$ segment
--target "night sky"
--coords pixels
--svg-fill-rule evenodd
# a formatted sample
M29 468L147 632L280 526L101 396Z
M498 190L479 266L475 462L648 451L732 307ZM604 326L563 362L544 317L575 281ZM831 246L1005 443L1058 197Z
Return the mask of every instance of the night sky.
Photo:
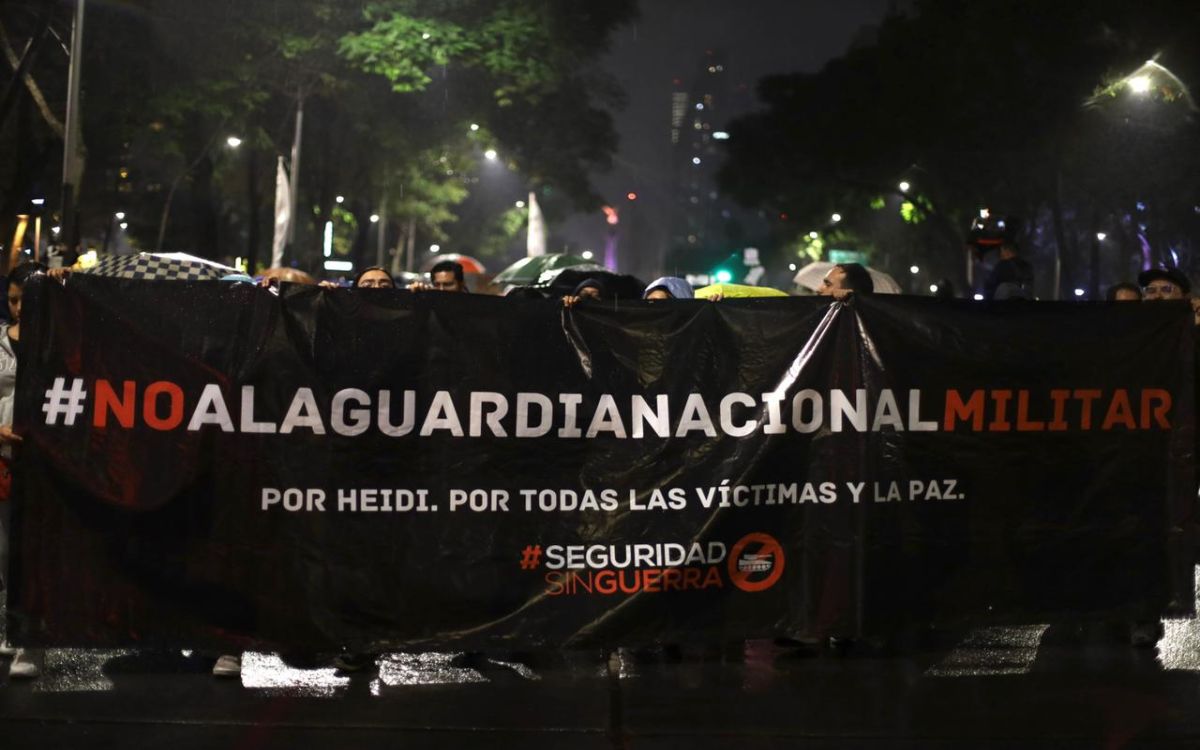
M670 187L670 102L674 78L694 79L707 50L722 51L733 85L746 84L744 93L734 98L735 109L721 108L722 119L734 117L755 106L754 89L759 77L773 73L817 70L827 61L843 54L853 39L867 27L879 24L887 9L889 0L642 0L640 20L616 33L604 68L618 80L629 98L626 108L615 115L621 142L611 174L593 176L598 192L613 202L632 189L640 195L638 211L657 212ZM577 217L559 229L562 236L586 246L602 245L603 221L600 217Z

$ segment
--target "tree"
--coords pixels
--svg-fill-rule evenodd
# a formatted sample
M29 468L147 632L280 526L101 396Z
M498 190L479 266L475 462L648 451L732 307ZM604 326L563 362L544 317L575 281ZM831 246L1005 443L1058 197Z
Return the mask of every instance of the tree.
M984 207L1025 218L1025 241L1049 282L1055 257L1074 267L1098 216L1123 216L1130 207L1104 188L1104 168L1115 145L1084 137L1090 113L1083 107L1103 84L1120 80L1153 54L1196 32L1195 14L1158 0L1132 7L1113 1L1075 5L992 1L965 4L941 0L926 0L911 15L889 17L875 43L853 50L816 73L775 76L759 83L764 109L731 125L730 160L720 179L745 204L790 214L797 233L824 222L834 210L844 215L848 226L868 229L876 223L870 205L893 216L890 232L874 237L883 247L910 244L927 247L921 260L942 275L961 276L963 240L972 218ZM1195 196L1196 180L1185 177L1179 164L1159 162L1155 171L1178 173L1185 195ZM1195 127L1174 132L1176 148L1195 150ZM1096 198L1095 207L1084 205L1083 196Z

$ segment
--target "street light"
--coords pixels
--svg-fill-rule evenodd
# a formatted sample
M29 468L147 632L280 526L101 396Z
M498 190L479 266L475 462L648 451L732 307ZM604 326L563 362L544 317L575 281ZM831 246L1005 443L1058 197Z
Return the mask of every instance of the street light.
M837 224L843 219L840 213L834 213L831 217L831 222Z
M379 222L380 218L378 214L372 214L369 218L370 222L374 224Z
M1128 80L1128 85L1131 91L1136 94L1144 94L1149 92L1152 86L1152 81L1148 75L1136 75Z
M338 204L343 204L345 200L344 196L340 195L339 195L335 197L335 202Z
M498 157L498 153L493 149L489 149L484 152L484 156L487 160L491 161L495 161Z
M903 193L907 193L910 190L911 186L908 181L901 181L898 186L900 191Z
M1080 297L1084 296L1085 292L1085 290L1081 288L1075 288L1074 290L1074 294L1076 297Z
M917 265L913 265L909 269L911 273L915 275L919 273L920 271L919 267Z
M226 139L226 143L230 149L237 149L243 143L242 139L236 136L231 136Z
M114 214L115 218L119 221L125 220L126 216L125 212L119 211Z
M437 253L441 250L440 245L436 244L432 244L429 249L430 253Z
M525 209L526 205L525 201L521 200L517 200L514 204L516 208L521 209Z
M581 253L581 257L586 260L592 260L594 256L593 252L589 250L586 250Z
M126 230L128 227L128 223L126 222L120 222L119 226L121 230Z
M1106 233L1102 232L1097 232L1096 235L1096 239L1099 241L1104 241L1107 237Z

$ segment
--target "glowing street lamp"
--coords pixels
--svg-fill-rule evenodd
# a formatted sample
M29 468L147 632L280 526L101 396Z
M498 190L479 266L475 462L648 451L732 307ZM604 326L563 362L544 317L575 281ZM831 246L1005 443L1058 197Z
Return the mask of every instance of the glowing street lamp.
M900 191L903 193L907 193L911 188L911 184L907 181L901 181L898 186Z
M1149 76L1144 74L1134 76L1128 79L1127 83L1131 91L1136 94L1145 94L1149 92L1152 86L1152 82Z
M498 154L496 150L492 149L488 149L483 153L485 158L490 161L494 161L498 158Z
M243 143L242 139L236 136L231 136L226 139L226 143L229 148L233 149L237 149Z
M831 217L831 222L836 224L842 220L842 215L839 213L834 213Z

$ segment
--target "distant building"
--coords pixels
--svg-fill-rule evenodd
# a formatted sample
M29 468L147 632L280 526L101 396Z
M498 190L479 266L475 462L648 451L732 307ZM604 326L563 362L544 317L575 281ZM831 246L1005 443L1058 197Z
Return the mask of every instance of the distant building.
M671 98L672 208L669 219L672 262L690 272L704 271L704 265L740 248L738 222L741 212L718 192L716 176L722 161L721 141L729 136L723 129L729 120L748 110L752 96L749 86L733 81L725 54L716 50L708 50L690 79L676 78Z

